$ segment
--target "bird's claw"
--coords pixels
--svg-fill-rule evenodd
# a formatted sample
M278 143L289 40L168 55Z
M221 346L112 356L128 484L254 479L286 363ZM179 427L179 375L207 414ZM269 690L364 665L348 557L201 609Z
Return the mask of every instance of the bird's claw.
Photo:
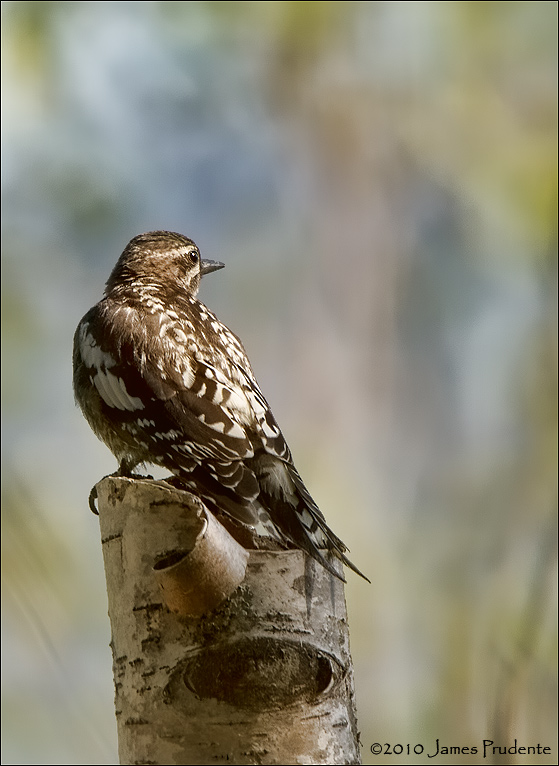
M96 501L98 497L97 489L97 485L94 485L91 490L89 494L89 501L88 499L90 509L95 515L99 515L99 511L96 505Z

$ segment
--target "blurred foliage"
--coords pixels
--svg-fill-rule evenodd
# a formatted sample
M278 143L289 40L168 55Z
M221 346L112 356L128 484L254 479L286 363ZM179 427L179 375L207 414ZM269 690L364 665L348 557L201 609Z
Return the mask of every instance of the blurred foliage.
M207 256L225 261L228 269L202 285L202 297L242 338L306 482L336 532L352 547L352 558L374 581L370 589L350 578L347 589L364 763L393 763L368 751L373 742L424 744L423 763L436 745L479 747L484 737L501 744L549 745L553 752L522 763L556 763L557 280L557 4L552 2L3 2L2 11L4 138L3 169L3 489L4 761L14 763L116 763L106 606L97 526L85 503L91 485L115 465L72 406L70 348L78 318L95 302L122 247L138 231L167 227L193 236ZM481 757L462 755L460 763L478 763Z

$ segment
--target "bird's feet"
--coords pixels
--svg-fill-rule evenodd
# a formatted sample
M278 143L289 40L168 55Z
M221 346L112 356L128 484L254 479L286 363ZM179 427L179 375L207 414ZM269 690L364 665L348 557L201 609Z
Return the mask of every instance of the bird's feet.
M150 475L146 476L133 471L137 464L130 464L125 458L120 462L118 470L103 477L100 481L106 478L113 477L152 479L154 478ZM96 501L98 497L97 489L98 481L92 488L89 494L88 504L90 509L95 515L99 515L99 511L96 505Z

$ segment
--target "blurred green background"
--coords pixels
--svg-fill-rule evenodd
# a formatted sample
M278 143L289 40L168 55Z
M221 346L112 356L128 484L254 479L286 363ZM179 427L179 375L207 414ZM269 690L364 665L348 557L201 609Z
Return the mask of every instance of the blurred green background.
M74 407L71 386L71 343L76 322L101 296L105 280L128 239L143 231L166 228L194 237L205 257L223 260L227 269L204 280L200 296L241 338L310 491L373 586L348 573L347 593L364 763L404 763L410 757L370 754L372 743L424 744L425 752L410 761L426 764L437 746L479 747L482 742L551 746L551 755L518 759L522 763L556 763L557 260L556 171L557 4L553 2L3 2L3 536L3 764L117 763L109 629L98 522L87 508L88 490L117 464ZM438 756L438 763L480 763L479 756Z

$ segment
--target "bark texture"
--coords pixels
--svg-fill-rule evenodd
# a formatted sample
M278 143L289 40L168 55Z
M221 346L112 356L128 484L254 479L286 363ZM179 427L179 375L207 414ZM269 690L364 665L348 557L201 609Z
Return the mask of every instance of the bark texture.
M120 763L201 764L225 762L235 764L360 764L349 639L343 584L300 551L243 550L227 533L215 539L230 552L222 556L205 540L219 524L196 497L162 482L108 477L96 485L109 601ZM235 560L232 567L223 566L223 558ZM212 558L221 561L212 569Z

